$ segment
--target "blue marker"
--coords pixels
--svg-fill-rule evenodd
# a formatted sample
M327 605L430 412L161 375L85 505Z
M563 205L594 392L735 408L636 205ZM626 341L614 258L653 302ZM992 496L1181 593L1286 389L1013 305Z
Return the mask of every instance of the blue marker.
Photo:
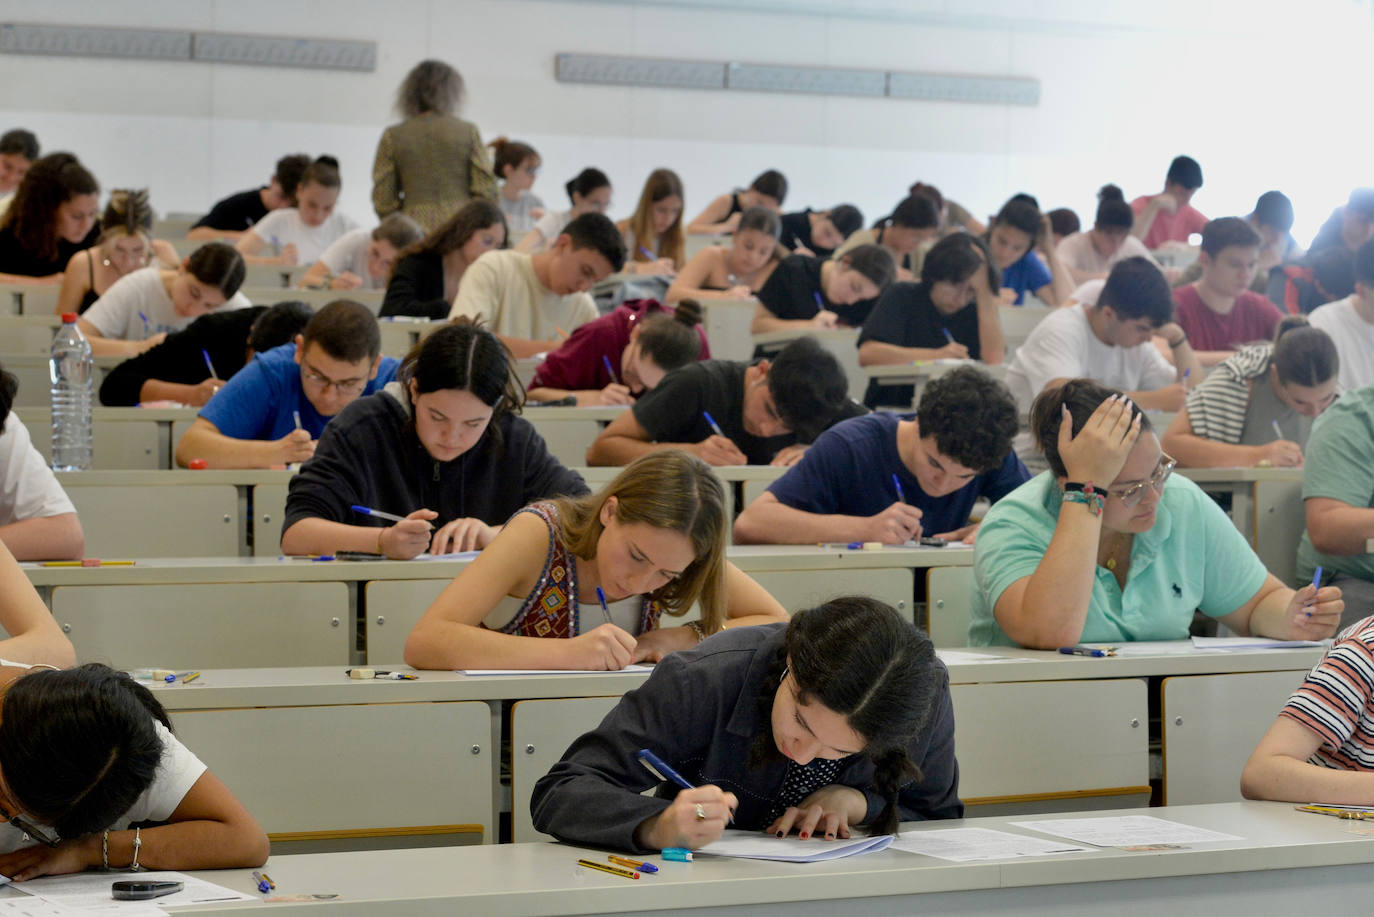
M1314 590L1319 589L1323 571L1321 566L1319 564L1315 569L1312 584ZM1307 618L1311 618L1311 612L1310 610L1305 613ZM1311 604L1306 607L1310 608ZM1314 593L1314 600L1315 598L1315 591Z
M897 474L894 472L892 475L892 480L899 502L905 504L906 502L903 489L901 485Z
M613 382L619 384L620 381L608 357L604 353L601 358L605 369Z
M820 291L813 291L813 297L818 309L819 310L825 310L825 306L822 295Z
M708 424L715 434L724 438L725 435L720 427L714 420L711 414L707 411L703 410L703 415Z
M956 342L948 329L942 327L941 330L946 339L948 343L952 344Z
M217 375L211 359L206 349L202 349L202 354L207 368L210 374L211 379L218 380L219 377Z
M598 586L595 589L606 623L612 623L612 619L608 607L607 601L602 587Z

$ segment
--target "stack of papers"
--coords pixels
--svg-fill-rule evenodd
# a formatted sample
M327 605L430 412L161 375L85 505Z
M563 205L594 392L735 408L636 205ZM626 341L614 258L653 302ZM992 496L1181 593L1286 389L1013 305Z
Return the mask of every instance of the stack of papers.
M958 828L911 832L898 837L891 846L895 849L956 862L1033 857L1071 853L1091 852L1090 848L1046 839L981 828Z
M1100 847L1120 847L1159 844L1189 844L1242 839L1237 836L1195 827L1150 816L1134 815L1086 818L1058 819L1011 822L1016 826L1057 836Z
M1255 649L1270 649L1320 647L1324 644L1319 641L1291 640L1282 640L1260 637L1210 637L1192 636L1192 644L1195 648L1216 651L1233 651Z
M721 839L697 850L696 854L800 863L817 862L841 858L884 849L893 843L893 835L884 835L831 841L815 838L804 840L795 836L778 838L749 831L727 830Z

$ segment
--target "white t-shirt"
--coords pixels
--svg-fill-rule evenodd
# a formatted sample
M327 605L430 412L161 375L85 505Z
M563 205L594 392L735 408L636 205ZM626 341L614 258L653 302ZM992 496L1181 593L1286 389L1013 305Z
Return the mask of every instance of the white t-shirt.
M114 824L109 826L110 830L124 830L132 823L150 821L166 821L180 804L195 783L207 769L205 764L176 739L160 722L154 721L154 727L163 745L163 755L150 786ZM25 843L23 832L7 823L0 823L0 853L6 853L32 844Z
M0 525L7 525L28 519L47 517L75 512L75 508L46 462L32 443L29 431L20 418L12 411L0 430Z
M159 333L180 331L198 317L178 315L161 276L161 269L153 265L130 273L117 280L81 317L90 323L106 338L133 341L143 340ZM240 290L218 309L226 310L250 307L251 303Z
M540 249L552 247L558 237L573 219L573 213L570 209L561 211L549 211L534 224L534 228L540 231L543 238Z
M1078 232L1063 238L1056 249L1057 254L1066 266L1083 273L1102 273L1109 272L1111 267L1123 259L1138 256L1146 257L1153 263L1158 264L1143 243L1136 237L1127 234L1124 242L1110 258L1103 258L1094 248L1089 232Z
M340 275L346 271L354 274L363 281L362 289L381 290L387 287L388 276L373 277L368 274L368 250L372 240L372 229L358 228L349 231L335 241L320 255L319 259L333 275Z
M1102 342L1091 329L1085 306L1080 304L1053 311L1039 323L1019 348L1007 370L1006 382L1022 414L1028 413L1034 399L1051 380L1058 378L1089 378L1111 387L1128 391L1154 390L1176 382L1176 372L1150 340L1130 348L1109 345Z
M516 201L511 201L503 194L498 194L498 204L507 221L508 237L517 242L535 226L536 221L531 212L536 209L544 210L544 202L530 191L524 191Z
M558 329L569 332L599 316L592 297L585 292L561 296L553 293L539 281L532 264L532 256L512 250L493 250L483 254L464 272L455 301L450 313L450 319L462 316L483 320L489 330L498 335L551 342L559 340Z
M358 226L351 218L335 210L321 225L315 227L305 226L297 208L285 208L271 211L250 230L270 246L283 247L291 243L297 247L297 264L304 265L314 263L332 243Z
M1369 323L1357 313L1352 296L1317 307L1309 316L1309 324L1326 332L1334 341L1339 359L1338 381L1341 388L1348 392L1374 383L1374 324Z

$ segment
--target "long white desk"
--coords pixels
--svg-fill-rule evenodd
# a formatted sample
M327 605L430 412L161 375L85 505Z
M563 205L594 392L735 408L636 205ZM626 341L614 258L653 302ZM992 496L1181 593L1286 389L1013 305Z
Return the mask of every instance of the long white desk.
M865 366L862 370L866 379L886 385L913 385L912 407L918 403L923 389L926 384L964 366L973 366L987 373L998 382L1005 382L1006 364L991 365L971 360L921 361L904 364L892 364Z
M6 353L0 359L0 366L15 375L20 385L14 401L14 407L49 407L51 399L49 369L49 357L47 353ZM105 373L123 361L124 357L98 356L94 359L93 391L98 393Z
M93 468L99 471L149 470L170 469L176 440L197 415L195 408L143 408L94 406L92 410L93 426ZM45 460L51 459L51 412L45 378L41 403L16 406L15 415L26 425L33 443Z
M380 914L425 917L463 913L510 917L576 914L750 915L754 917L849 914L865 917L902 914L955 915L1010 912L1029 917L1149 913L1214 917L1219 914L1289 914L1331 910L1374 895L1374 844L1336 819L1301 813L1284 804L1253 802L1171 808L1154 813L1170 820L1239 837L1170 851L1143 852L1114 848L1032 859L954 863L892 849L845 859L807 865L701 857L691 864L666 863L658 874L634 882L575 866L579 856L604 861L605 853L555 843L272 857L266 866L281 893L334 893L336 901L270 905L281 912L333 915ZM906 824L903 833L971 826L1045 838L998 817ZM247 892L254 887L248 870L222 870L193 875ZM178 909L176 913L231 915L261 906L245 902Z

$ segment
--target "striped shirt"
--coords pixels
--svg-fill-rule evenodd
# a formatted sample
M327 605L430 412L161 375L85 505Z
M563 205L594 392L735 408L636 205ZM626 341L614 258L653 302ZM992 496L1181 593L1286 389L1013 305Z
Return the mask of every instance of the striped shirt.
M1307 728L1321 739L1321 744L1309 759L1309 763L1329 768L1347 770L1374 770L1374 620L1374 616L1356 622L1338 635L1334 644L1314 667L1280 712Z
M1207 439L1232 444L1240 443L1251 400L1250 381L1262 376L1269 369L1273 347L1272 343L1261 343L1243 347L1213 370L1204 381L1187 393L1186 408L1189 422L1194 434Z

